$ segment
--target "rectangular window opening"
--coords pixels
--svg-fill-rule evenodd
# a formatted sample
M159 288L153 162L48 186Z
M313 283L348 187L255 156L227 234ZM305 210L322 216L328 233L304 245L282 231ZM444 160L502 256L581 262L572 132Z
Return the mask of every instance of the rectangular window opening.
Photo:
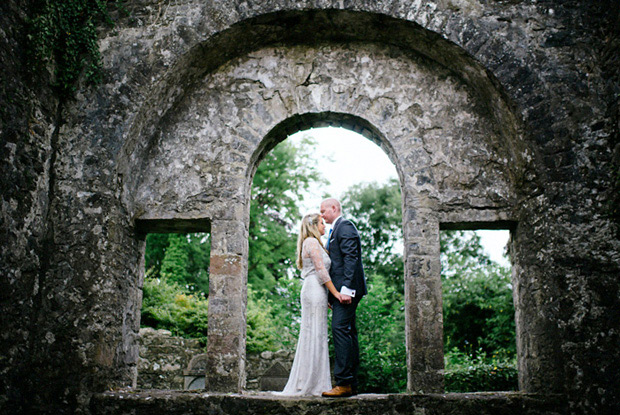
M510 230L444 230L440 232L443 300L445 387L446 392L508 391L518 389L518 379L516 349L515 318L511 277L511 265L506 253Z
M209 283L209 270L211 243L211 233L147 233L146 238L144 279L139 342L140 357L138 365L137 388L144 389L180 390L187 389L205 389L204 364L200 364L206 350Z

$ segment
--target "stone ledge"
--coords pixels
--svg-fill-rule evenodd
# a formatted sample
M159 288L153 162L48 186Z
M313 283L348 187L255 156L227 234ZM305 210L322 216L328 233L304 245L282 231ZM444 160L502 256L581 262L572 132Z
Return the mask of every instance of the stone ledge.
M418 395L406 394L363 394L351 398L329 399L317 397L280 397L265 393L227 394L198 391L120 390L96 394L91 400L90 407L93 415L135 415L146 414L150 415L201 414L217 415L250 414L283 414L290 415L303 414L350 415L403 414L426 415L470 415L540 415L562 415L567 413L566 400L557 395L548 396L509 392L459 393Z

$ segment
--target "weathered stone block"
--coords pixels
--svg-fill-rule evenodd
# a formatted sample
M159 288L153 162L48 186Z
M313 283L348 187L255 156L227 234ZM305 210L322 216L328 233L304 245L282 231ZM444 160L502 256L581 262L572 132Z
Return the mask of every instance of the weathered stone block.
M242 262L242 258L237 255L211 255L210 268L211 273L219 276L232 275L240 275L244 268Z
M138 365L137 388L144 389L168 389L177 390L185 388L185 370L194 357L202 353L203 349L197 340L185 339L178 337L172 336L170 332L165 330L156 330L149 328L142 328L140 332L139 342L140 346L140 359Z

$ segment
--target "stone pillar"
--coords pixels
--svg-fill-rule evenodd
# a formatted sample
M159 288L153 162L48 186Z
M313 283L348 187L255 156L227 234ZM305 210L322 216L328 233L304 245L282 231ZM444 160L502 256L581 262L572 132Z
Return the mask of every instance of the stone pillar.
M247 230L244 222L237 220L212 220L212 239L209 290L208 331L205 389L214 392L239 392L245 387L245 354L247 283Z
M437 218L428 210L405 208L404 212L405 248L405 320L408 378L408 391L415 393L443 393L443 335L442 294L440 274L440 265L439 224Z

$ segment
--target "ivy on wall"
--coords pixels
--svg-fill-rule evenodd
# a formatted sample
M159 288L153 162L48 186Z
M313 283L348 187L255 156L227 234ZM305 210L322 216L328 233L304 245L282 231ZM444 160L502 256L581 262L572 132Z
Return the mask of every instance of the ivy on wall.
M103 24L110 27L114 26L108 7L113 3L120 11L125 11L122 4L122 0L35 0L33 9L28 36L31 51L29 55L33 61L31 66L32 70L40 70L50 64L54 70L52 85L62 97L71 96L75 91L79 78L84 75L86 83L94 84L101 81L101 59L98 47L98 27Z

